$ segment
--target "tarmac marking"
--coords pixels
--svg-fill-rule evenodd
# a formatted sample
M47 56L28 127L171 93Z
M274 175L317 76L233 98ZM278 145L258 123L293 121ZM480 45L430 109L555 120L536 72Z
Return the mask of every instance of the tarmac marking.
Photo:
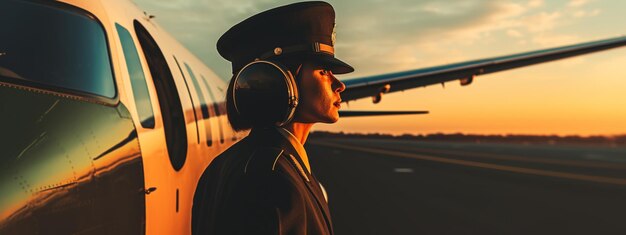
M573 160L546 159L542 159L523 157L511 155L488 153L479 153L463 151L453 150L444 150L425 148L396 147L393 148L412 151L428 152L426 153L450 154L462 157L478 157L490 159L503 160L507 160L524 162L528 162L549 164L570 166L592 168L598 168L611 169L626 170L626 165L621 164L617 163L603 163L587 161Z
M411 168L394 168L394 172L397 173L412 173L415 171Z
M403 152L366 147L360 147L344 144L331 143L327 142L312 141L309 143L316 145L322 145L331 147L347 149L365 152L375 153L422 160L474 167L497 170L511 172L526 174L552 177L600 183L612 184L626 186L626 179L598 176L553 171L551 171L519 167L500 165L488 163L474 162L472 161L444 158L412 153Z

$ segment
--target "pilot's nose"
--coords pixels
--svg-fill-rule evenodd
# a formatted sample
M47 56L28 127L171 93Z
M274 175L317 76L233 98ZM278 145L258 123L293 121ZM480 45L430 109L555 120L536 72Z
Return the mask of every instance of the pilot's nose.
M333 80L333 90L339 93L343 92L344 91L346 87L344 83L339 80L331 73L331 76Z

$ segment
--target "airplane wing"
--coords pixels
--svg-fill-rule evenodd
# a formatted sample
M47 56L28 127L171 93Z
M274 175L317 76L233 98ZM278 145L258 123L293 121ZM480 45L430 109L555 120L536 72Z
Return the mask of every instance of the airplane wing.
M379 103L383 94L400 91L413 88L422 87L456 80L460 80L461 85L469 85L477 75L481 75L527 66L561 59L580 55L614 48L626 45L626 36L578 44L523 53L471 61L401 72L366 77L344 80L346 88L341 95L343 102L369 97L373 97L373 103Z

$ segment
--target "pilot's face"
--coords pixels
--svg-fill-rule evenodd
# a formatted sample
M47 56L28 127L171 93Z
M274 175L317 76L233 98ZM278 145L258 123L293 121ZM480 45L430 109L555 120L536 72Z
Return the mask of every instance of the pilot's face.
M295 114L294 121L306 123L315 123L319 122L326 123L333 123L339 120L339 116L338 111L341 104L341 100L340 93L345 90L345 85L334 76L331 71L310 63L305 63L301 69L302 74L298 81L299 95L299 103Z

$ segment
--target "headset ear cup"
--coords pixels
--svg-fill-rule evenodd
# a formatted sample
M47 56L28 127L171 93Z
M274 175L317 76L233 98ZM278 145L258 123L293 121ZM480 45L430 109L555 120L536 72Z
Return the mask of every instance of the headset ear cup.
M288 123L294 118L295 112L297 108L299 100L299 93L298 88L294 74L292 74L289 70L284 67L285 71L288 76L285 77L288 85L288 89L289 99L288 99L286 116L278 123L277 124L278 126L282 126Z
M298 101L298 93L296 83L292 74L286 67L279 63L271 61L257 60L246 65L237 73L232 90L232 98L235 110L242 118L247 119L252 123L253 127L275 125L282 126L289 122L293 117Z

